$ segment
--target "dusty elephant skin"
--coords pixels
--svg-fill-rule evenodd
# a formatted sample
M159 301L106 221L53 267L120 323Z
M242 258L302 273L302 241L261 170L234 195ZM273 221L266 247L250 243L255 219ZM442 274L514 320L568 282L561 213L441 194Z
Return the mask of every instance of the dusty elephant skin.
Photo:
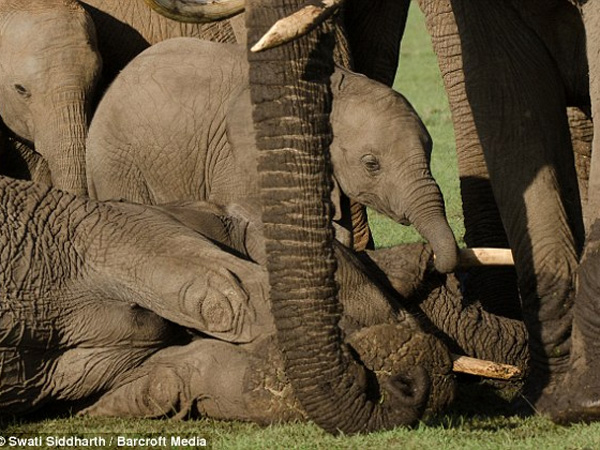
M257 195L256 153L252 128L245 53L241 47L181 38L157 44L134 60L115 80L100 104L90 128L87 159L90 196L101 200L120 199L149 204L158 204L183 200L206 200L222 204L256 202ZM447 273L457 265L457 246L445 216L442 196L429 170L430 137L417 114L403 97L385 86L338 67L332 78L333 103L332 122L334 137L331 147L334 177L343 193L362 204L369 206L401 223L411 222L431 244L436 254L436 268ZM343 213L338 194L333 196L338 220Z
M272 339L274 324L268 307L266 270L243 257L252 233L240 218L225 219L223 211L211 204L195 209L197 217L173 207L165 211L149 206L89 202L50 188L4 178L0 180L2 194L2 259L9 269L2 272L3 308L1 319L3 352L0 397L3 413L22 414L53 402L68 402L76 412L87 405L84 414L151 416L202 414L220 418L254 420L263 423L306 417L288 387L286 396L272 395L286 386L280 354ZM340 279L346 317L342 324L351 344L369 370L388 373L381 380L388 396L404 398L419 415L440 411L453 397L453 379L448 351L436 338L423 332L416 321L366 275L360 263L348 252L340 251ZM424 377L424 382L405 392L406 384L416 375ZM200 333L191 343L182 326ZM222 249L226 242L238 249L238 256ZM197 231L206 228L209 235L223 242L212 242ZM379 396L372 385L372 402Z

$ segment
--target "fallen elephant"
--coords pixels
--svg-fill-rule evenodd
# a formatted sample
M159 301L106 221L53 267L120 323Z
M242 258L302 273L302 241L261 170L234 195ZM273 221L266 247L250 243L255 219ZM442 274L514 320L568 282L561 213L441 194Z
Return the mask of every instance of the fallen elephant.
M306 417L292 394L274 335L274 326L266 295L267 273L253 258L260 260L262 250L256 240L257 228L238 211L225 211L212 205L160 208L122 203L98 203L35 184L1 178L0 182L2 259L5 265L0 275L2 297L0 323L1 364L0 401L2 414L22 415L48 404L67 404L72 411L90 414L157 417L196 414L269 423ZM425 414L440 412L453 399L455 383L450 352L440 339L427 332L399 302L400 296L371 278L362 262L343 247L337 246L339 293L344 311L340 324L344 351L361 360L372 401L396 416L400 424L412 424ZM417 262L391 274L389 265L380 262L380 276L409 295L420 282L402 283L412 272L423 274L432 253L420 246L412 250ZM452 305L447 294L435 294L420 304ZM520 354L513 356L523 364L525 341ZM441 284L431 292L450 292ZM319 371L319 361L305 361ZM377 252L371 254L369 265L378 259ZM470 317L459 310L457 320Z

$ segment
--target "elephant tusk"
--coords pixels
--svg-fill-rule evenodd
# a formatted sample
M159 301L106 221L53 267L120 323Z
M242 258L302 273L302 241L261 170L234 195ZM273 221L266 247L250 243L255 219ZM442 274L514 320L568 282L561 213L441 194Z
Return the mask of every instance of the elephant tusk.
M512 365L497 363L491 361L483 360L461 355L452 354L453 366L453 371L455 372L481 376L489 378L508 380L518 378L523 374L520 368Z
M245 6L245 0L145 0L148 5L160 14L168 18L181 22L202 23L211 22L227 18L235 15L243 11Z
M294 40L305 35L322 23L334 13L341 5L344 0L320 0L317 5L308 5L291 15L277 21L267 32L251 49L252 52L258 52L278 46Z
M514 262L511 250L509 249L495 248L468 248L459 250L459 264L460 268L466 268L480 266L514 266Z

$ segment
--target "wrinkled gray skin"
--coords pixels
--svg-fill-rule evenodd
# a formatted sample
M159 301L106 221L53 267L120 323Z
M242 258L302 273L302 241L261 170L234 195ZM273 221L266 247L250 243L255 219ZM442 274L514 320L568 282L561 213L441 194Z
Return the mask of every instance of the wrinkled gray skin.
M159 207L83 200L44 186L2 178L1 236L3 261L10 263L0 275L4 291L2 296L0 414L20 415L58 402L82 414L155 417L196 415L270 423L305 418L284 373L280 351L274 340L274 325L268 302L264 249L260 227L248 221L242 209L228 210L202 202ZM448 350L400 304L410 298L435 323L442 323L436 331L451 346L460 349L467 329L470 354L523 365L526 346L521 325L491 318L475 306L455 307L461 303L455 281L428 272L432 252L420 244L411 247L369 252L362 263L353 253L338 244L335 252L340 265L336 276L344 311L341 324L347 343L355 349L368 369L389 372L379 380L389 401L412 402L428 413L435 413L448 404L454 395ZM503 347L491 345L501 329L509 333ZM429 374L424 385L411 375L416 368ZM410 390L401 392L394 388L394 378L400 376ZM445 324L445 305L455 311L450 324ZM376 281L372 269L380 272L381 282ZM458 330L457 339L447 338Z
M0 115L4 123L19 140L35 147L35 151L43 156L48 166L52 183L59 188L80 194L86 193L85 160L85 140L95 86L99 80L102 63L98 50L94 25L88 14L75 1L53 0L1 0L0 5Z
M304 417L282 375L279 351L272 338L274 327L267 296L267 274L263 267L249 259L250 252L260 258L260 248L254 245L258 230L237 213L228 214L211 205L167 209L123 203L95 203L43 186L2 178L0 184L2 195L1 221L2 258L7 264L0 277L4 289L2 294L0 403L2 414L22 414L53 402L68 402L76 411L88 405L90 414L163 416L195 409L208 416L269 422ZM436 339L420 330L420 326L394 299L366 276L359 262L347 251L340 249L340 283L347 288L343 326L349 336L348 341L373 370L391 370L391 374L378 381L386 386L387 377L403 376L412 387L406 392L390 389L388 398L414 402L434 412L446 405L454 395L448 350ZM415 368L429 375L412 379ZM378 361L380 351L387 355L383 368ZM286 395L274 395L283 388ZM198 233L200 229L214 241Z
M134 57L152 44L171 37L188 36L224 42L244 42L243 14L229 20L205 24L182 24L164 17L150 9L143 0L92 0L88 1L62 0L0 0L0 115L4 123L16 137L18 143L5 147L11 158L8 168L5 159L2 173L43 182L77 194L87 193L85 171L85 139L91 114L98 97L118 72ZM41 158L31 153L34 148Z
M100 104L92 122L87 143L87 166L90 196L102 200L119 199L148 204L159 204L184 200L204 200L220 204L257 202L258 189L245 52L241 47L181 38L157 44L138 57L117 77ZM409 103L399 94L381 84L339 68L331 78L334 97L332 117L334 137L331 147L334 176L342 191L352 199L371 207L401 223L412 223L431 244L436 254L436 267L443 272L453 271L457 261L457 249L453 234L446 220L442 196L429 170L431 139L420 119ZM342 211L338 192L333 195L339 220Z

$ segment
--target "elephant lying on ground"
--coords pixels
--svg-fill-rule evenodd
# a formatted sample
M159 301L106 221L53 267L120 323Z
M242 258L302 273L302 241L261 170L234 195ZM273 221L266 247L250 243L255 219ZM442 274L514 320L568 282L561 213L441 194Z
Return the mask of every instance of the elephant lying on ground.
M256 154L247 77L246 51L242 47L183 38L178 38L159 43L141 54L124 69L106 93L95 114L87 141L87 167L90 195L100 200L121 199L148 204L157 204L188 200L204 200L222 204L255 202L258 196ZM331 150L335 181L347 196L402 223L411 222L431 244L436 254L436 267L444 273L453 270L457 262L457 248L453 234L446 220L442 196L429 170L431 139L416 112L402 96L386 86L338 67L332 78L333 102L332 122L334 134ZM333 196L337 214L344 213L337 194Z
M267 271L250 258L264 258L260 230L241 213L203 204L161 208L123 203L99 203L39 185L1 178L0 237L2 241L2 260L7 263L0 275L2 286L0 402L2 414L23 414L56 401L82 413L106 415L159 416L195 413L221 418L253 420L261 423L306 417L293 395L282 367L282 358L274 339L274 325L267 298ZM364 265L349 251L340 246L336 252L339 262L338 279L345 316L340 323L353 354L362 359L367 383L371 386L371 401L380 403L401 424L413 424L426 411L434 413L452 401L454 382L448 350L439 340L426 332L398 301L400 297L370 278ZM401 278L421 277L431 253L415 247L416 259L388 279L408 293L420 281L400 282ZM522 325L495 323L513 331L521 350L509 354L510 346L500 351L522 365L525 348ZM469 314L460 314L456 323L465 329L474 324ZM423 303L449 304L433 297ZM498 330L483 330L483 334L498 335ZM386 263L379 267L386 274Z

